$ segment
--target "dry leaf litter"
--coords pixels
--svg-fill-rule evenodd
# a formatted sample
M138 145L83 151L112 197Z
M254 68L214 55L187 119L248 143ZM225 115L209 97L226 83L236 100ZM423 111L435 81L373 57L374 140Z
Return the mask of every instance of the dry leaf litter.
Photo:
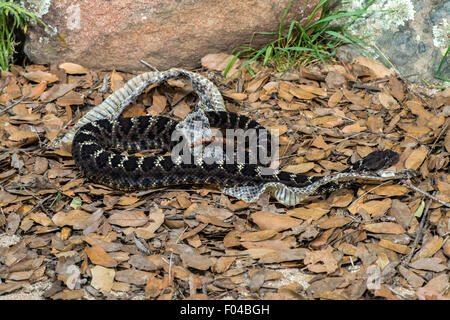
M423 196L400 182L361 186L311 198L294 208L286 208L263 196L258 203L250 204L223 195L215 187L167 188L128 193L112 190L84 179L75 167L69 149L47 149L48 143L69 129L90 108L98 104L138 73L122 70L89 70L72 62L59 65L12 66L10 72L1 72L0 84L0 299L344 299L449 299L450 213L446 207ZM376 61L361 57L352 62L298 69L284 74L253 63L254 78L246 71L236 71L241 61L236 61L226 80L220 75L231 57L224 53L203 57L201 72L215 82L225 99L227 110L250 116L279 135L281 170L312 175L325 175L345 169L348 161L353 162L378 149L392 149L401 155L395 169L416 169L421 174L410 183L446 202L450 202L450 181L448 171L450 140L448 121L450 110L450 89L431 93L419 88L411 88ZM163 115L181 120L193 109L196 97L190 84L182 79L171 79L166 84L150 86L122 116Z

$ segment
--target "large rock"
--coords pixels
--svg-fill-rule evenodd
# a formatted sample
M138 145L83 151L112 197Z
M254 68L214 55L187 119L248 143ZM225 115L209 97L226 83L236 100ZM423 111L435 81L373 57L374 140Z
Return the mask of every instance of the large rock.
M438 80L434 76L450 43L450 23L449 18L450 0L377 0L369 9L370 13L365 15L350 27L349 32L367 42L368 46L363 49L355 45L343 46L338 51L338 55L344 60L349 60L360 55L364 55L376 58L408 80L419 84L428 83L449 86L448 82ZM351 11L357 11L362 9L368 1L347 1L336 7L340 10ZM442 65L439 77L450 78L450 61L447 56Z
M70 1L54 0L25 0L26 6L36 13L53 28L53 34L46 33L40 25L29 28L24 50L31 60L37 63L59 62L74 62L90 68L102 68L143 69L141 59L160 69L180 66L185 67L195 67L199 65L201 57L209 53L222 52L231 52L234 47L248 44L254 33L260 31L276 31L283 14L290 0L229 0L225 1L203 0L186 0L182 1L166 0L141 1L125 0ZM289 11L287 22L293 19L304 21L319 0L295 1ZM268 40L257 35L254 42L255 46Z

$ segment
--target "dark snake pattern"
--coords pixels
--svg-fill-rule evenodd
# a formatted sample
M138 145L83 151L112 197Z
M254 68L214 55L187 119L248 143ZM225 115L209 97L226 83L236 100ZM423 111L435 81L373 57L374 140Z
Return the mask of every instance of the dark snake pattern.
M138 152L144 150L158 148L169 152L176 142L170 140L178 122L166 117L144 116L114 120L103 119L91 122L81 127L75 134L72 145L72 154L76 164L85 176L94 182L106 185L113 188L127 191L140 190L164 186L186 184L213 184L221 187L246 186L253 186L271 182L280 182L286 185L301 188L309 185L324 178L317 176L309 176L276 170L272 170L269 174L261 174L261 166L257 164L231 164L225 163L221 164L193 163L189 164L173 162L171 156L148 156L122 155L118 152L125 151ZM222 111L204 112L212 127L227 129L266 129L257 122L245 116L234 113ZM376 172L395 164L399 158L398 154L391 150L373 152L350 166L342 172ZM325 193L348 185L349 181L342 182L334 181L318 188L315 193Z

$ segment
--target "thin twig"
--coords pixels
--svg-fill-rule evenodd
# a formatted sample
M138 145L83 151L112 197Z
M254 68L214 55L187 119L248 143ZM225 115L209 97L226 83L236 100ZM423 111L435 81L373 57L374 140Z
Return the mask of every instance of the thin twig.
M53 194L48 195L50 196L45 197L45 198L38 201L33 208L29 210L24 214L22 218L26 216L30 213L34 211L37 207L39 207L47 200L53 196Z
M140 60L140 62L148 67L153 70L159 72L159 71L158 69L147 62L143 60Z
M435 201L447 207L450 207L450 203L448 203L439 199L432 195L416 187L410 183L405 181L403 181L403 184L416 191L422 194L430 199Z
M446 130L450 122L448 120L434 141L427 154L427 157L434 148L437 142L440 138L442 135Z
M28 97L30 93L28 93L23 96L17 101L13 103L9 106L1 110L0 111L0 115L13 107L20 103Z
M359 201L362 198L366 195L368 194L374 190L378 188L391 182L390 180L388 181L386 181L372 188L364 193L352 202L348 207L349 208Z
M360 83L354 83L352 87L354 88L367 90L370 91L375 91L379 92L383 90L382 89L378 87L364 84Z
M429 210L429 208L433 200L431 199L430 199L427 204L422 215L422 218L413 244L410 252L408 255L406 261L405 259L405 264L409 264L416 248L421 238L422 233L424 228L425 222L427 219L427 214Z
M211 254L212 257L234 257L249 256L249 254L247 253L243 253L241 254Z
M169 262L169 273L168 282L170 285L171 279L171 271L172 265L173 251L171 251ZM179 236L175 242L175 244L177 244L181 238L182 236L186 231L188 227L187 226Z

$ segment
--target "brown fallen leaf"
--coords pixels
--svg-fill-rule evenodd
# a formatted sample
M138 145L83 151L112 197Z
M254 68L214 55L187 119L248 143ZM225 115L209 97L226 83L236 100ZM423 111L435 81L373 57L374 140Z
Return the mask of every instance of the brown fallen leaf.
M325 272L329 274L337 270L338 267L337 262L332 253L333 248L330 246L325 249L316 251L307 252L303 262L307 265L308 270L316 273L320 273Z
M149 220L146 214L142 211L121 211L113 214L108 218L108 222L114 225L118 225L124 227L139 227L145 225Z
M344 95L349 101L358 106L364 107L366 108L370 106L372 100L370 95L366 95L364 99L363 96L357 93L353 93L353 92L344 88L342 92L343 92Z
M341 88L345 85L347 81L344 75L340 73L331 71L327 73L327 74L325 81L329 89L337 89ZM339 102L341 98L334 97L333 100L334 100L333 104ZM340 97L342 97L342 93L340 91L336 91L332 96L336 94L340 95Z
M345 126L346 127L342 128L342 132L348 134L352 134L362 132L366 130L368 128L364 126L362 126L357 122L351 125Z
M29 98L34 99L36 99L40 97L47 87L48 82L45 79L38 84L32 88L29 94Z
M143 286L141 285L146 285L148 281L153 274L150 272L143 271L132 269L124 269L126 270L122 270L116 271L115 278L116 281L119 281L136 285Z
M383 200L376 200L365 202L360 205L357 206L357 212L360 212L362 209L368 212L371 216L372 217L379 217L384 216L387 211L391 206L392 202L392 200L388 198L387 198Z
M223 92L223 96L224 96L233 100L239 101L243 101L243 100L247 99L248 95L245 93L241 93L230 91L226 91L228 92Z
M112 91L115 91L121 88L124 84L124 80L121 74L115 70L114 69L111 73L111 77L110 79L111 83L111 87Z
M304 85L300 84L299 87L300 88L306 91L314 94L320 96L326 97L328 96L326 91L322 88L321 87L317 87L309 85Z
M385 92L382 92L378 93L378 98L383 107L387 109L388 110L396 110L400 108L400 106L396 100L389 94Z
M58 66L60 69L64 69L64 71L68 74L84 74L88 73L88 70L80 65L79 64L71 63L63 63Z
M123 196L125 197L121 197L117 203L120 205L121 205L125 206L130 205L135 203L140 200L139 199L138 197L130 196Z
M156 89L155 92L153 96L153 102L150 108L147 109L148 114L154 116L161 114L164 110L167 104L167 98L163 95L159 94L159 93Z
M50 102L64 95L77 86L74 84L56 84L53 86L48 90L41 94L40 98L42 102Z
M156 277L152 274L149 278L145 287L145 290L146 298L154 298L158 296L163 288L164 284L163 283L163 279L156 278Z
M114 282L115 270L98 265L95 266L91 268L90 268L92 276L91 285L96 289L102 291L107 291L111 290Z
M184 101L180 101L173 109L173 114L178 117L182 119L183 119L190 113L191 109L189 105Z
M379 222L381 223L377 223L367 224L363 226L363 229L369 231L369 232L378 233L398 234L402 234L406 232L404 228L400 225L396 223L390 222Z
M318 226L322 229L328 229L340 227L345 225L351 221L352 221L352 219L348 217L331 216L331 217L328 218L318 223Z
M421 248L414 256L412 260L413 261L433 256L442 246L444 242L443 238L437 235L435 235L426 242Z
M234 56L226 53L218 53L214 54L209 54L201 58L201 62L202 66L203 67L210 70L223 71ZM236 59L236 60L233 64L231 70L230 75L232 72L233 74L232 69L236 69L239 65L240 64L239 59Z
M39 83L43 81L47 81L47 83L52 83L58 81L59 79L57 76L51 73L38 70L39 71L35 71L24 73L23 72L23 76L29 80L34 82Z
M332 194L330 197L330 206L333 207L338 207L343 208L348 207L348 205L352 202L353 198L353 193L345 190L341 190ZM349 209L350 212L354 214L354 212L353 211ZM350 207L354 209L354 206Z
M288 216L261 211L252 214L250 217L254 223L258 225L262 230L271 230L280 231L288 229L301 224L303 220L296 219Z
M179 253L182 260L187 266L200 270L206 270L210 268L214 263L214 261L208 257L204 255L199 254L196 250L191 247L187 245L177 245L174 248L175 251Z
M370 58L359 56L361 57L357 57L351 62L354 64L358 64L367 67L370 71L374 78L378 79L387 77L388 78L394 76L392 72L380 62L376 60Z
M53 214L52 220L55 225L60 226L60 227L68 225L68 226L72 226L75 224L85 222L92 215L82 210L71 210L67 212L57 212L54 216Z
M310 208L300 207L288 211L287 214L291 216L305 220L309 219L310 217L313 221L317 220L330 211L329 209L325 208Z
M30 213L29 217L35 222L44 226L47 226L54 225L53 222L44 212L40 211L35 211L31 213Z
M262 230L262 231L243 233L242 232L239 236L241 241L259 241L266 240L271 238L278 233L277 231L273 230Z
M282 168L283 171L285 171L298 174L305 173L309 171L314 168L315 164L312 162L306 162L308 163L303 163L296 165L289 165L285 167Z
M146 226L139 228L136 229L136 234L145 239L149 239L153 237L154 237L156 231L162 224L164 222L165 216L161 209L158 208L158 209L151 211L148 217L149 222Z
M87 255L92 263L98 265L108 268L112 268L116 266L117 265L117 261L112 258L103 248L97 245L95 245L91 247L85 247L85 251Z
M239 244L248 249L257 248L261 248L277 250L287 250L291 249L292 243L288 242L290 241L275 239L272 240L268 239L270 240L252 241L241 241Z
M391 87L391 94L398 100L396 101L402 102L404 98L405 94L404 93L404 87L401 81L394 76L392 76L389 78L389 82Z
M425 281L424 279L416 274L412 271L405 267L401 265L398 268L400 273L413 288L417 288L422 286Z
M317 95L311 92L306 90L300 86L292 85L290 85L289 88L289 93L299 99L303 99L308 100L315 98ZM324 93L325 97L326 96L326 92L323 92L323 90L319 92Z
M85 99L84 95L77 92L71 91L69 91L69 92L60 97L56 100L56 104L62 106L81 105L85 104L84 103L84 99Z
M274 263L278 263L282 262L291 261L303 260L309 254L309 250L305 248L294 248L296 249L282 250L267 250L261 249L260 253L261 253L259 261L261 263L267 264ZM259 250L257 249L251 249L247 251L255 250ZM257 258L257 256L253 255L253 257ZM256 251L253 252L256 253Z
M424 259L419 259L409 264L412 268L416 269L432 271L437 272L441 272L447 269L447 267L441 263L443 261L439 258L422 258Z
M396 199L393 199L391 207L389 211L389 215L393 216L398 223L404 228L407 229L411 222L414 217L414 216L411 212L410 208L404 203Z
M416 294L419 300L449 300L449 298L445 297L435 290L429 289L422 287L423 288L419 288L416 290Z
M395 243L388 240L382 239L378 242L379 246L380 246L391 250L402 254L407 254L410 252L410 248L408 246L400 244Z
M143 105L141 104L131 104L124 110L121 116L124 117L129 117L146 116L147 114Z
M405 168L417 170L425 159L427 155L428 151L428 150L425 146L421 146L413 151L407 159L406 158L405 164Z

